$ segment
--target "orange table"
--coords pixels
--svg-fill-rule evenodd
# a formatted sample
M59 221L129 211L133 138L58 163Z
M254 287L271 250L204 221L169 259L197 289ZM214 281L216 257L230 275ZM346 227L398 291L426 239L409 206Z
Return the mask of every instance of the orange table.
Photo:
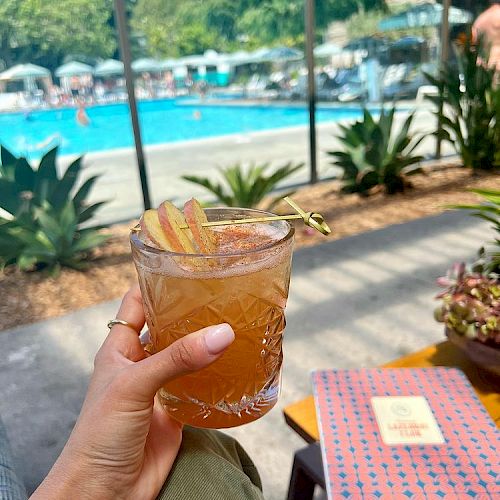
M460 368L466 375L475 389L478 396L495 422L500 428L500 379L479 368L468 359L462 351L449 341L445 341L399 359L382 366L391 368L408 367L419 367L446 366ZM287 424L308 442L319 441L319 436L313 395L288 406L284 410L284 416Z

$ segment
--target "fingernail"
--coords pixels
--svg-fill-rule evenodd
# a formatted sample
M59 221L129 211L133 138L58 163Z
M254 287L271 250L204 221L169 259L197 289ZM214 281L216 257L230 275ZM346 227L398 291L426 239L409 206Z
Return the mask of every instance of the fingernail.
M226 323L222 324L207 328L209 329L204 335L204 339L209 353L214 355L219 353L232 343L235 337L234 333L230 325Z

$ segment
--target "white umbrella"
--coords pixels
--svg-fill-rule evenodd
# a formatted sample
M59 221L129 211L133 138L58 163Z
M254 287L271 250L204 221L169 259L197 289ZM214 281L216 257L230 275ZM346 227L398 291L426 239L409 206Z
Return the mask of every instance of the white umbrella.
M96 66L94 73L97 76L102 77L123 75L124 71L124 66L122 62L117 60L111 59L107 59Z
M55 76L59 78L70 77L74 76L91 75L93 72L93 68L89 65L79 62L75 61L71 61L57 68L55 72Z
M195 66L200 65L202 64L204 60L204 56L200 55L192 55L188 56L185 56L179 59L178 58L179 65L184 66Z
M443 12L443 6L438 4L426 3L414 6L407 10L398 14L389 17L379 22L378 26L381 31L401 30L404 29L425 27L440 26L442 22ZM453 7L450 7L448 11L448 19L450 24L461 24L470 23L473 18L472 14L465 10Z
M163 70L167 70L175 68L182 65L181 61L174 59L170 58L160 62L160 69Z
M29 64L19 64L8 69L0 74L0 80L6 81L11 80L22 80L40 78L50 77L50 71L43 67L28 63Z
M162 70L162 64L158 60L151 58L141 58L133 61L131 65L134 72L138 73L153 72L158 72Z
M269 49L260 49L253 53L255 63L256 62L277 62L294 61L302 59L304 56L303 52L299 50L283 46Z
M265 57L268 53L270 49L268 47L264 47L251 52L248 56L248 62L251 63L255 63L264 62L265 58Z
M232 53L224 54L220 54L219 57L222 62L235 66L246 64L253 62L253 58L252 54L246 51L242 50Z
M327 42L318 46L314 48L314 55L317 57L328 57L342 53L342 48L336 44L331 42Z
M216 51L212 49L208 49L204 52L204 56L208 59L212 59L210 60L216 59L220 57L220 54Z
M192 67L200 66L215 65L219 62L219 55L214 51L208 51L202 55L192 55L186 56L178 60L181 64L185 66L194 66Z

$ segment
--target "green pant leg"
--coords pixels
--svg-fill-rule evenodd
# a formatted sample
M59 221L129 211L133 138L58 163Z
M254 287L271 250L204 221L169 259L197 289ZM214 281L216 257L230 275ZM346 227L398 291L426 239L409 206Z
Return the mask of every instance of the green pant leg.
M236 440L218 431L184 427L181 449L172 469L156 500L236 500L240 499L251 500L263 500L262 487L259 475L255 466L245 451Z

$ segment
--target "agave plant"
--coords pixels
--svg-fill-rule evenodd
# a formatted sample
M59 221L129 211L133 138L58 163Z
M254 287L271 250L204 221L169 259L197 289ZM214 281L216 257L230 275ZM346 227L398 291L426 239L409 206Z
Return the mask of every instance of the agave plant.
M442 139L450 142L462 159L464 166L474 169L490 169L500 166L500 88L496 83L496 68L485 63L489 60L489 47L483 37L475 41L469 35L463 44L456 47L457 55L457 64L446 64L437 77L425 74L429 81L439 89L439 96L427 96L437 107L436 115L441 126L434 134Z
M183 179L196 184L202 186L216 196L217 202L230 207L256 208L262 201L276 186L279 182L288 177L298 170L303 167L303 163L297 164L289 163L270 172L271 167L268 163L257 165L252 165L245 169L240 163L226 168L219 169L224 182L215 182L205 177L189 175L182 176ZM282 197L293 193L288 193L270 201L266 208L271 209Z
M479 195L484 199L486 203L473 205L452 205L448 208L462 209L471 211L473 216L478 217L493 224L493 227L496 232L496 237L493 243L494 247L490 251L486 251L484 247L479 250L479 260L475 263L474 268L475 271L489 273L493 272L500 275L500 190L475 189L471 191Z
M404 191L409 185L406 176L421 171L417 165L423 158L413 153L423 137L418 138L409 132L414 117L411 113L404 122L400 130L394 131L394 124L395 106L389 110L382 109L378 120L365 108L363 112L363 118L351 125L341 125L342 134L338 138L344 146L342 150L328 152L334 159L333 164L342 168L344 172L342 178L344 182L342 190L351 193L356 192L367 196L375 186L383 186L387 194L393 194Z
M500 286L497 277L467 271L464 263L453 266L447 276L439 279L437 283L446 288L438 297L442 301L442 305L435 310L435 320L445 323L447 328L470 339L475 339L481 342L500 346Z
M32 167L25 158L17 158L5 148L0 147L0 208L3 214L0 213L0 268L13 263L23 270L42 268L47 267L56 273L61 265L80 269L85 266L84 259L89 251L105 242L109 236L101 234L95 229L82 229L81 224L90 220L104 201L88 205L86 199L98 176L90 177L76 189L82 166L82 157L75 160L67 169L62 176L58 176L56 166L57 148L50 150L41 160L38 168Z

